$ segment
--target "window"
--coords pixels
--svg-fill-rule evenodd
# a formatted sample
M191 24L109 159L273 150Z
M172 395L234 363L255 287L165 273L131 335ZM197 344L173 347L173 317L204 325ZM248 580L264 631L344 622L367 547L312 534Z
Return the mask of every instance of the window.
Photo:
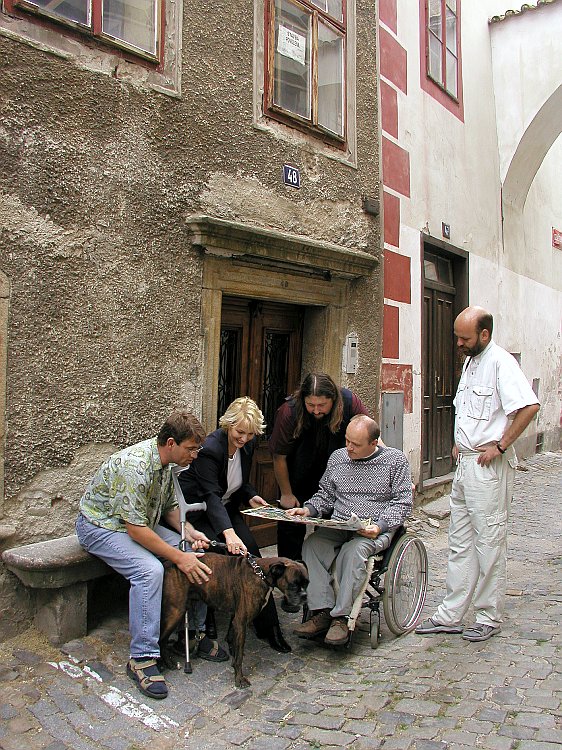
M434 255L429 253L424 253L424 278L427 280L438 282L447 286L453 286L453 270L451 261L441 256Z
M162 4L163 0L12 0L13 7L30 11L42 17L62 24L156 62L160 57L160 45Z
M306 130L312 131L329 140L344 142L346 137L345 108L345 67L346 25L345 0L268 0L267 30L268 46L268 59L265 68L265 111L270 116Z
M429 10L427 17L427 74L449 94L456 99L458 98L459 47L458 40L458 23L457 0L428 0Z

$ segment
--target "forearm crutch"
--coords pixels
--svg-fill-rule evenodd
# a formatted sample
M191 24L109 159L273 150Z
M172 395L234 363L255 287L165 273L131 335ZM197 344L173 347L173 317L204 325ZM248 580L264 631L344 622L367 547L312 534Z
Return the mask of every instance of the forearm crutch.
M191 674L193 670L191 665L190 658L189 635L189 614L188 616L189 606L187 605L185 610L184 621L185 652L184 673ZM185 552L188 544L186 536L186 523L185 516L182 514L181 527L181 536L180 549Z
M174 466L172 469L172 477L175 495L180 511L181 535L180 548L183 553L187 551L188 542L186 532L186 514L189 512L202 511L206 511L206 503L204 502L189 504L186 501L179 483L178 476L186 467ZM186 606L184 621L185 649L185 656L184 673L191 674L193 670L190 661L189 636L189 623L188 606Z

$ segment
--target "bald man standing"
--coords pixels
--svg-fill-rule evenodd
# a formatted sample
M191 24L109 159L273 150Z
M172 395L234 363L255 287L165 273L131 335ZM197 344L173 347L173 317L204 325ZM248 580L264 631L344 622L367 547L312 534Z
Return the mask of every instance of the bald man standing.
M467 307L455 320L454 331L458 348L467 356L455 398L455 442L452 453L457 465L451 493L451 514L449 530L449 554L445 598L433 616L421 623L416 629L417 634L460 633L468 641L483 641L500 632L506 585L507 547L507 524L517 461L513 444L540 409L538 400L513 356L492 341L493 316L482 307ZM464 628L461 622L472 600L474 604L476 624Z

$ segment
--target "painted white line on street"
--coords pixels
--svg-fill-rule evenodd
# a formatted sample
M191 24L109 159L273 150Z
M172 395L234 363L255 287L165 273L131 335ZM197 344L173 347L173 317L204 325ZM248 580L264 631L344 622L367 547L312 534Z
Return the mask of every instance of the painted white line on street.
M100 695L101 699L110 706L124 715L138 720L147 726L157 731L173 728L177 728L179 724L167 716L159 716L148 706L139 702L129 694L125 693L114 687L110 687L108 692Z
M98 682L102 683L103 681L100 675L94 670L88 666L86 666L88 665L84 666L83 671L85 673L94 679Z
M160 716L149 706L139 701L128 692L124 692L113 686L109 686L108 691L99 695L102 701L124 715L141 722L155 731L177 729L180 725L167 715ZM101 676L87 665L83 669L66 661L59 662L47 662L54 668L64 672L73 679L83 678L89 683L92 679L99 683L103 683Z
M82 670L77 666L66 661L63 661L58 663L49 662L49 664L60 670L64 672L72 678L76 679L84 676Z

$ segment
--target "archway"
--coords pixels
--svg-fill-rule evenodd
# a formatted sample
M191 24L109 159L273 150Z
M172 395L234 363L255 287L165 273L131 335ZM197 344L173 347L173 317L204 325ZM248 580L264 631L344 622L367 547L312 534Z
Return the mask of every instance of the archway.
M522 212L531 185L539 168L548 152L562 131L562 85L560 85L545 102L535 115L523 134L511 160L502 188L502 201L505 208L510 207L515 213Z

